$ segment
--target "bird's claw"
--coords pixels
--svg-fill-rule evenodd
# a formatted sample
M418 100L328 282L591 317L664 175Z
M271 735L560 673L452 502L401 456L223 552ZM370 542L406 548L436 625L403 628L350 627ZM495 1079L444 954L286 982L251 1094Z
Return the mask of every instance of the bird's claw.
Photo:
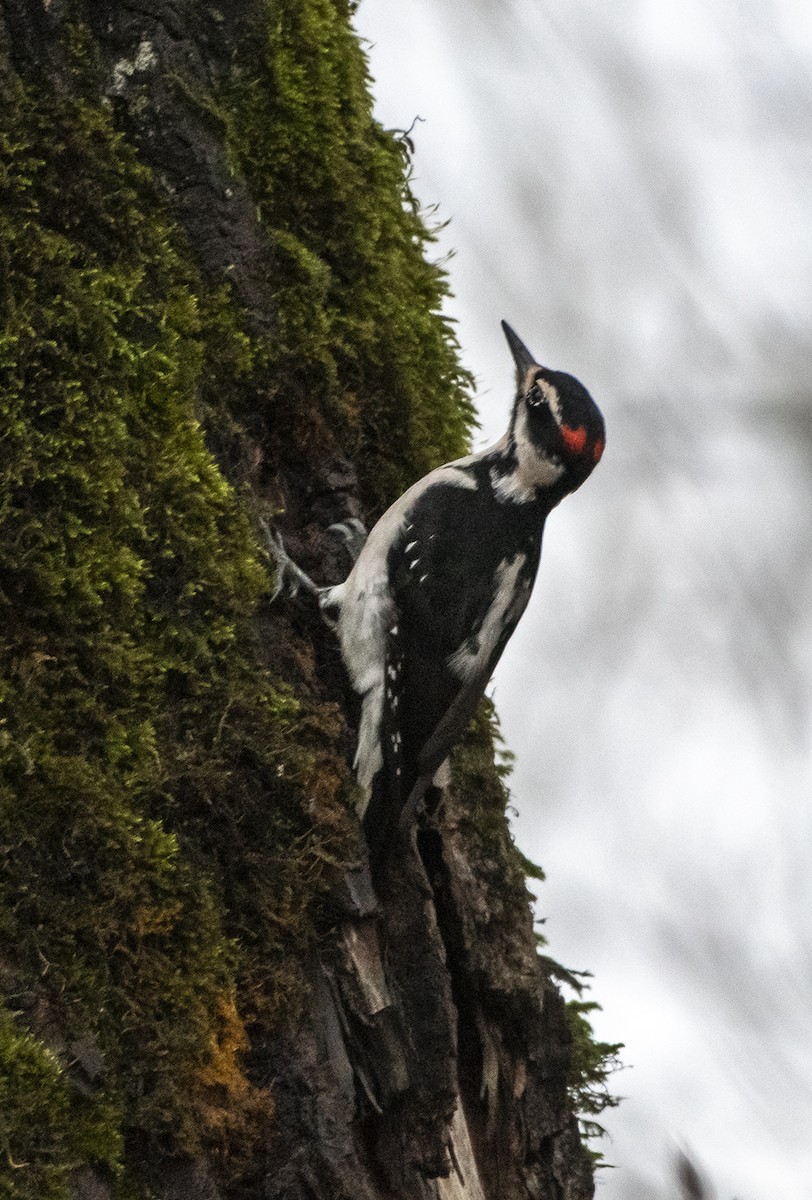
M346 550L353 564L356 562L367 540L368 533L362 522L358 518L352 517L345 522L334 523L327 528L327 532L337 533L342 539Z
M303 570L291 559L286 550L281 535L271 529L267 522L260 517L260 522L266 537L268 553L275 567L275 584L271 596L271 602L275 601L284 590L290 598L295 597L301 588L317 596L320 590Z

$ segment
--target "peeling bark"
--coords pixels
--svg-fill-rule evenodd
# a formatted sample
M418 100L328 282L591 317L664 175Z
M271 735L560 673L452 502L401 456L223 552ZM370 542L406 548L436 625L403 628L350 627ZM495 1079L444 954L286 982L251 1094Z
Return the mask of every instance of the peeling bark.
M485 959L476 921L487 922L491 898L476 877L477 864L454 821L450 797L446 797L442 815L394 853L378 886L378 904L345 916L331 950L316 970L322 971L318 1009L306 1043L311 1106L304 1120L302 1107L290 1108L285 1165L265 1184L274 1200L295 1196L290 1176L309 1180L304 1195L446 1200L579 1200L593 1195L592 1176L567 1099L568 1035L561 998L542 972L535 950L530 912L508 943L498 939ZM302 1042L283 1051L284 1070L290 1071L289 1056L303 1063Z

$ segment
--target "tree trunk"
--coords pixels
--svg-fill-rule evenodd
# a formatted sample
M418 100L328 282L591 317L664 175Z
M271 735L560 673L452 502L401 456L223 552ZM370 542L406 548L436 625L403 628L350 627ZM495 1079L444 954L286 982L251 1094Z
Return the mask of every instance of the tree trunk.
M42 820L25 839L28 884L13 876L9 903L19 943L0 962L0 981L13 1021L9 1071L46 1047L59 1066L45 1123L52 1132L41 1163L12 1116L4 1115L6 1167L16 1194L102 1200L119 1194L218 1200L406 1200L582 1200L593 1195L592 1170L569 1099L571 1041L564 1003L538 955L522 862L511 844L489 719L481 715L455 762L454 781L392 855L374 887L351 800L353 705L331 636L304 599L255 602L240 614L237 578L203 616L178 614L161 672L114 676L112 651L98 688L106 722L123 722L128 752L113 750L113 735L71 725L71 761L99 762L136 812L140 839L167 835L167 869L102 934L90 918L142 883L135 857L112 886L98 865L113 801L94 800L92 865L63 848L88 787L78 783L59 835L36 851ZM130 546L141 567L132 610L105 585L92 615L71 608L64 589L37 610L18 601L6 649L30 671L62 670L68 637L88 696L86 658L111 626L128 647L173 624L165 593L188 598L233 555L262 560L257 514L277 515L291 549L322 582L339 581L347 565L324 529L349 515L371 520L415 474L463 448L470 413L452 335L438 312L445 284L424 258L429 235L410 206L404 142L372 122L362 55L342 0L242 0L219 8L178 0L1 0L0 75L5 111L16 114L5 151L15 170L16 240L0 264L15 347L34 330L55 347L47 371L63 400L83 346L91 365L78 404L97 405L86 436L55 452L78 462L107 410L93 392L101 273L115 266L136 290L115 317L116 345L137 347L121 445L102 472L125 460L141 507L110 543ZM245 626L246 670L294 693L292 718L238 693L230 641L210 641L221 614L226 629ZM167 481L179 460L161 362L172 363L172 403L191 405L188 440L204 432L185 510ZM10 830L18 823L26 787L48 813L61 775L18 757L9 768ZM49 334L42 306L79 270L93 328ZM35 478L8 492L13 519L67 521L74 492L39 494ZM211 462L236 531L215 544L189 530L221 501L201 490ZM19 387L43 439L69 418L38 402L46 349ZM29 296L22 254L34 226L43 297ZM66 684L62 675L39 697L25 691L32 730ZM134 695L155 732L157 751L135 749ZM93 521L83 520L83 554L108 554ZM177 290L194 304L165 342ZM137 531L160 519L177 520L177 540ZM140 429L156 435L152 451L134 445ZM49 752L65 754L56 717ZM73 546L63 524L47 545ZM36 917L47 889L55 916ZM415 373L424 358L434 392ZM201 642L182 641L199 618Z

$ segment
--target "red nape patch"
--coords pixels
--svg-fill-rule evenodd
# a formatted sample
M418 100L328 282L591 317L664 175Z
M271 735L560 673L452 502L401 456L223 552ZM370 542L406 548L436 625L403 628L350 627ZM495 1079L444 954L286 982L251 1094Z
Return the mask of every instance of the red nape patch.
M594 445L592 451L593 459L596 464L600 459L604 451L605 443L603 439L598 439Z
M561 435L568 449L573 453L578 454L582 453L586 445L587 437L587 433L584 425L574 429L566 425L561 425Z

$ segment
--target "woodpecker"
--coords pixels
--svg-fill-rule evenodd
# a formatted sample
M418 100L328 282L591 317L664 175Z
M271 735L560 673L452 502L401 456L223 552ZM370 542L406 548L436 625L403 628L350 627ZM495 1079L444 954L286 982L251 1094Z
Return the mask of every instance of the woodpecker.
M355 768L363 796L361 816L373 861L384 855L399 823L404 824L416 813L428 788L446 783L448 755L466 729L496 665L527 604L538 569L544 525L549 512L587 479L603 453L606 432L600 411L583 385L570 375L540 366L509 325L501 322L515 363L517 388L509 428L494 446L437 468L406 491L382 516L367 537L344 584L319 589L286 555L280 539L270 540L277 567L277 591L285 581L317 594L324 618L335 628L350 683L362 702ZM343 526L348 547L360 545L357 527Z

